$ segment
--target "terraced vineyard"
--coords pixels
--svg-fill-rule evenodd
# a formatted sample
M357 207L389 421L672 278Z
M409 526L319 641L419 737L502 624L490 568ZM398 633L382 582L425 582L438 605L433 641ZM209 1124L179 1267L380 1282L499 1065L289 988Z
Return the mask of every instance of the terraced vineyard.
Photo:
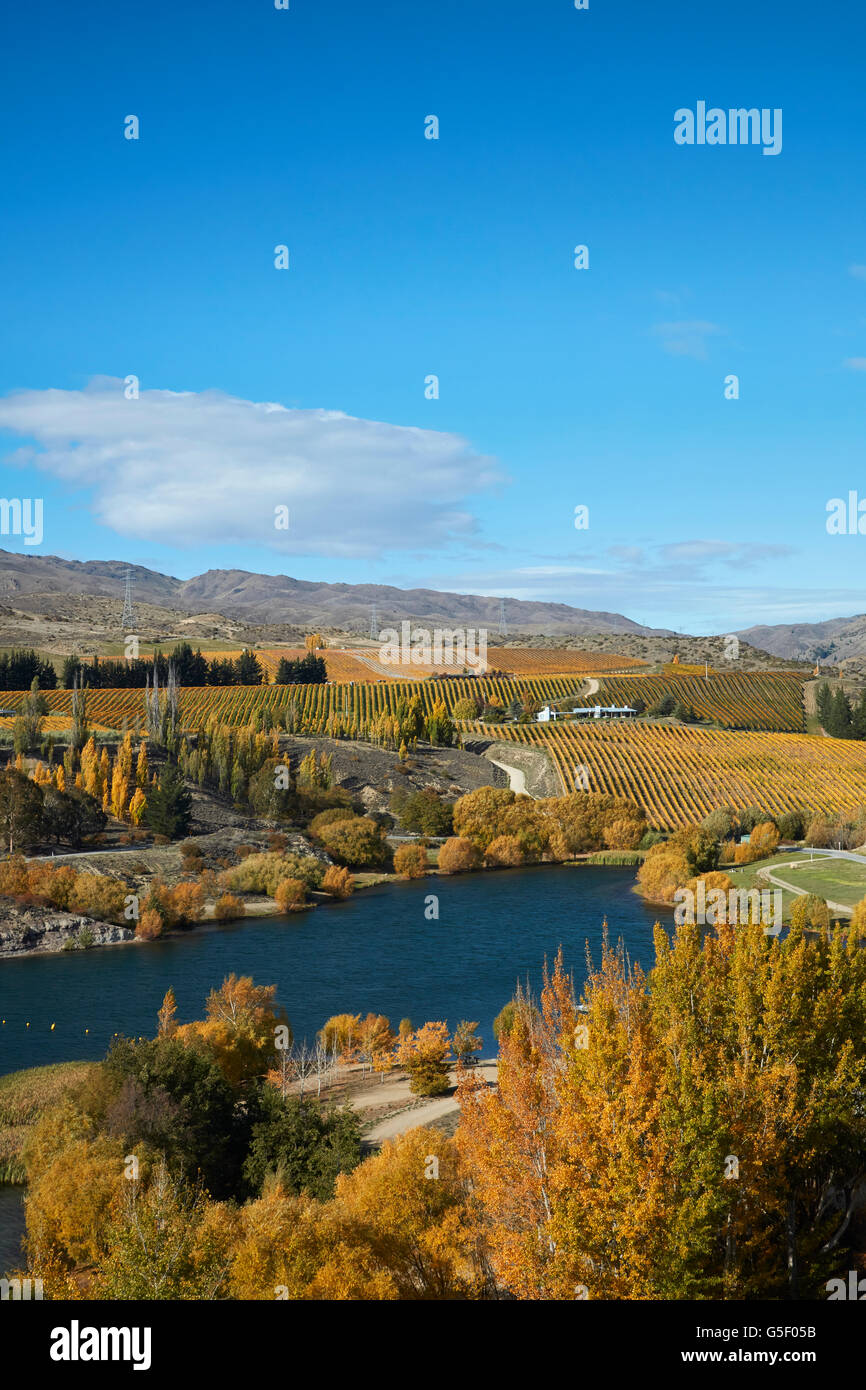
M642 675L603 676L599 693L618 706L628 704L639 695L649 708L668 692L686 706L692 705L696 713L729 729L746 729L785 732L802 732L805 727L802 689L804 677L796 672L744 672L711 674L707 680L702 676L666 676ZM592 696L575 703L591 705L597 702L599 696Z
M866 803L866 744L787 733L700 729L689 726L622 721L596 722L591 724L507 725L497 728L497 739L546 749L567 792L580 788L630 797L644 807L651 825L660 829L698 822L713 808L727 804L739 809L755 803L775 813L799 808L826 813L855 810ZM490 725L467 726L490 736Z

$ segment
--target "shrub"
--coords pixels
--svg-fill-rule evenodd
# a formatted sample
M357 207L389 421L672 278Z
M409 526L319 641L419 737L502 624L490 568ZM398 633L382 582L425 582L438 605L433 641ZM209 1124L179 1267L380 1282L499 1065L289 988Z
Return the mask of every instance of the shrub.
M819 815L815 815L810 822L805 834L805 843L811 847L831 847L833 840L833 828L825 818Z
M739 864L749 864L772 855L778 846L780 837L774 823L758 824L751 832L749 842L737 844L734 853L734 863Z
M485 858L489 864L505 867L524 865L525 857L519 841L514 835L500 835L490 843L486 851Z
M382 829L367 818L353 816L322 827L318 835L331 856L339 862L350 866L363 867L380 867L388 861L390 852Z
M637 847L639 850L644 851L648 850L654 846L665 841L665 836L661 831L651 829L645 831Z
M302 881L292 878L286 878L281 880L277 886L274 896L277 906L284 912L294 910L302 906L306 901L306 886Z
M195 839L185 839L180 846L180 852L184 861L195 860L199 860L203 857L201 847Z
M229 868L219 875L220 886L230 890L264 894L274 898L279 882L288 878L300 879L308 888L320 887L324 870L322 863L313 856L267 853L258 853L245 858L241 864Z
M684 852L677 847L664 844L655 847L649 851L637 875L643 893L652 900L668 903L673 903L676 890L684 887L694 875Z
M201 883L179 883L172 891L172 904L178 925L190 925L201 920L204 913L204 890Z
M749 834L759 825L769 823L775 824L775 818L756 804L739 811L738 818L742 834Z
M790 811L779 817L778 826L781 837L786 840L798 841L803 839L805 834L805 820L801 811Z
M771 822L758 824L750 833L749 848L752 852L753 861L773 855L778 846L780 835L775 823Z
M644 822L622 818L617 818L604 828L603 837L605 845L610 849L635 850L641 842L644 832Z
M409 793L397 790L393 793L391 799L391 808L405 830L433 836L447 836L453 832L453 807L439 797L433 789L425 788L417 792Z
M178 924L179 919L175 902L174 891L158 879L154 879L151 884L142 904L145 911L155 912L159 916L164 930L169 930Z
M229 893L225 893L217 900L214 910L214 918L219 921L225 921L244 917L246 912L245 904L241 898Z
M70 910L90 917L122 923L124 919L123 914L126 885L120 881L101 875L82 872L77 873L74 888L71 893L69 903Z
M479 707L476 701L468 697L464 697L456 702L452 711L454 718L462 720L477 720L479 712Z
M138 939L150 941L156 939L163 934L163 922L158 912L151 909L142 913L137 924L135 934Z
M469 872L479 867L480 861L480 852L470 840L456 835L446 840L440 849L438 859L438 867L441 872L447 874Z
M354 818L354 813L350 806L340 806L327 809L318 813L310 822L307 828L312 836L317 837L321 828L342 820L349 820Z
M332 866L327 867L322 880L322 887L323 891L335 897L343 899L348 898L353 893L355 886L355 879L346 867Z
M407 844L399 846L394 855L394 870L402 877L408 879L423 877L428 871L429 867L426 850L420 844Z

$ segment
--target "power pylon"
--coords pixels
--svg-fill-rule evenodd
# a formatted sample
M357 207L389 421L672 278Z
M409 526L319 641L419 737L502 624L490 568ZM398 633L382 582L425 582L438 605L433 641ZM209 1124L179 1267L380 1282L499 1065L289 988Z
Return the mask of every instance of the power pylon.
M378 635L377 606L375 602L371 604L370 640L376 640Z
M124 606L121 621L121 625L124 630L131 630L135 625L135 618L132 597L132 585L131 570L127 566L126 575Z
M505 599L500 597L499 633L500 636L507 636L507 626L505 614Z

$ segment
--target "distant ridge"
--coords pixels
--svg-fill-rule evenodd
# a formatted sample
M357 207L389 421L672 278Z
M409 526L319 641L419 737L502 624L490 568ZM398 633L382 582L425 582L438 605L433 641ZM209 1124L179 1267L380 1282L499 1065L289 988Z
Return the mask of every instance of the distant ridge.
M866 614L851 617L831 619L814 623L758 625L740 631L736 635L752 645L779 657L787 659L825 662L835 664L866 655Z
M185 581L122 560L86 562L0 551L0 603L12 604L30 594L96 595L123 600L127 569L131 572L135 600L193 614L220 613L257 624L292 623L304 627L327 627L368 632L371 606L375 602L379 629L407 619L442 626L486 627L493 641L500 622L500 597L453 593L427 589L402 589L388 585L335 583L299 580L286 575L263 575L241 570L212 570ZM614 633L669 637L675 635L668 629L649 628L636 623L621 614L583 609L565 604L505 598L505 616L509 629L529 634L564 635L587 633Z

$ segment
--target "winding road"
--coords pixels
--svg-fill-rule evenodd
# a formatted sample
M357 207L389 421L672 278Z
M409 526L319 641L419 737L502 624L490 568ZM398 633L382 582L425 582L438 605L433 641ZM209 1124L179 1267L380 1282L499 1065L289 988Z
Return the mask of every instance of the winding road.
M512 790L519 794L532 795L528 791L526 784L526 776L524 771L518 768L513 767L497 759L490 758L489 761L506 772L509 778L509 784Z

